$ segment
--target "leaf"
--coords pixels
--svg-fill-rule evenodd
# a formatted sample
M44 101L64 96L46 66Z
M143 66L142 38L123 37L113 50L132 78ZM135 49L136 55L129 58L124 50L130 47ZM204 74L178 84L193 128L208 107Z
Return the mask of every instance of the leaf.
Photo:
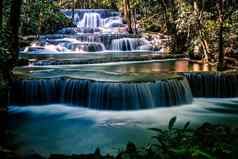
M157 144L152 144L152 146L159 148L161 148L161 145Z
M168 129L171 130L173 128L176 121L176 116L170 119Z
M156 136L152 136L152 139L158 139L160 137Z
M162 129L156 128L149 128L149 130L162 133L164 131Z
M184 130L188 128L190 124L190 121L186 123L184 127Z
M166 147L166 143L164 142L163 138L157 136L153 136L152 138L157 140L160 145L164 148Z
M184 155L188 153L188 150L185 148L182 148L178 149L170 149L170 151L178 155Z
M152 148L152 144L149 144L145 145L145 147L143 149L148 151L149 150L153 149Z
M196 149L192 154L193 157L197 157L202 156L207 158L208 159L216 159L216 158L205 152L201 150Z

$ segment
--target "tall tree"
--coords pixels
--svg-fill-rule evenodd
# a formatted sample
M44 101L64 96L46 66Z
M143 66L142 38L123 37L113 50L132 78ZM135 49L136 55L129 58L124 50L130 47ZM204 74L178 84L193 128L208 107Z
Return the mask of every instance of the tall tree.
M116 9L117 9L116 0L111 0L111 8Z
M3 21L3 0L0 0L0 29L2 29Z
M203 60L205 63L208 62L208 54L210 54L209 50L208 43L203 34L204 30L203 18L205 17L203 12L204 8L203 8L204 6L203 5L199 5L199 0L194 0L193 3L193 14L192 14L195 18L195 26L197 26L193 28L197 29L192 31L197 33L194 34L198 34L199 37L201 41L201 44L203 51L202 51L204 55L203 56Z
M74 19L75 15L75 0L72 0L72 22L74 22L74 21L75 17Z
M128 31L129 33L133 33L132 26L131 11L130 5L130 1L128 0L123 0L124 4L124 18L126 19L128 26Z
M8 49L11 55L11 57L8 61L7 65L4 70L4 76L7 80L11 81L11 72L13 68L14 68L18 58L19 54L19 39L18 35L20 24L20 16L21 10L22 0L12 0L11 2L11 6L9 20L8 19L9 35L9 45Z
M16 63L18 56L18 33L20 22L20 13L22 0L12 0L11 2L11 6L9 19L8 24L9 30L9 35L8 39L9 41L8 48L1 48L1 54L7 53L6 52L2 50L8 50L10 54L10 59L6 61L8 62L1 63L0 74L0 131L0 146L5 146L5 140L6 142L5 134L7 115L7 107L9 103L8 98L9 100L9 85L12 80L10 75L15 63ZM2 22L3 15L1 13L1 22ZM2 23L1 23L1 28L2 26L3 28ZM2 9L4 7L1 7L1 11ZM4 35L1 32L2 36ZM2 4L2 0L1 0L1 4ZM4 40L2 39L0 39L0 40Z
M220 71L222 71L224 68L224 47L223 49L224 42L223 38L224 26L224 0L217 0L217 5L219 16L219 58L217 70Z

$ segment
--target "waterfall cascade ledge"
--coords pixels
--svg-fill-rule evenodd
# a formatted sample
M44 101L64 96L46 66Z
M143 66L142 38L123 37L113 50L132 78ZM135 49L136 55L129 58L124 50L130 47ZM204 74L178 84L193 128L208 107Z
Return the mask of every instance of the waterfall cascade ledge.
M193 97L190 88L186 79L182 78L183 79L173 79L143 82L107 82L76 79L51 79L29 80L18 80L14 82L11 92L11 105L38 105L58 103L63 103L68 104L101 110L133 110L146 109L158 107L179 105L192 103Z
M234 97L238 97L238 73L237 71L231 72L205 72L197 73L193 72L187 73L183 73L183 74L187 79L191 88L194 97L216 97L225 98Z

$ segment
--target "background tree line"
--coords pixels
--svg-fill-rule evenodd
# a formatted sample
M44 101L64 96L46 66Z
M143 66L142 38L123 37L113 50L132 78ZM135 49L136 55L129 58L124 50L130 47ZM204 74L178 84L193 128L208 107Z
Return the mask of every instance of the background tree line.
M59 8L100 8L115 9L122 12L125 20L129 26L129 32L136 32L136 25L146 32L158 32L166 34L172 37L171 46L171 53L188 53L193 58L203 59L204 61L219 62L219 69L223 70L224 62L224 48L231 48L230 52L235 49L237 45L238 21L238 3L234 0L216 0L212 1L208 0L126 0L24 0L16 2L16 0L4 0L0 2L1 36L0 58L2 66L1 70L9 73L15 64L18 54L18 33L23 36L28 35L34 35L54 33L57 30L67 26L72 26L72 22L59 12ZM5 63L12 66L7 68ZM11 76L6 73L3 76Z
M202 59L205 61L211 60L209 61L214 62L219 61L219 65L222 69L223 63L224 48L235 47L236 45L238 28L237 30L238 18L238 4L237 0L213 0L215 1L207 0L82 0L74 0L70 1L64 0L59 0L56 2L60 7L67 8L110 8L117 9L123 13L125 21L127 21L129 28L129 32L135 31L134 27L137 23L145 32L161 32L169 35L173 38L171 45L171 53L182 53L186 52L190 54L190 57L195 58Z
M234 53L237 48L238 35L238 4L237 0L1 0L0 3L0 108L6 108L8 100L8 91L13 79L12 74L13 68L19 63L18 59L19 53L19 35L23 36L28 35L36 35L53 33L60 28L73 25L72 22L59 12L59 8L98 8L115 9L122 12L125 20L128 24L130 33L136 32L135 26L139 26L144 32L158 32L166 34L172 37L171 46L171 53L188 53L193 58L203 59L205 61L218 62L218 70L224 70L224 55L230 54ZM0 124L2 127L5 124Z

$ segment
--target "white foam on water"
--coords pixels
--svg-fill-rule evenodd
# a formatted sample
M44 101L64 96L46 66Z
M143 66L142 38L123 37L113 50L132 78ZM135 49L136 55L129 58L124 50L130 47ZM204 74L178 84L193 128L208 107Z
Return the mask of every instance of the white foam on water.
M21 144L19 151L23 153L28 153L35 151L47 155L53 153L75 154L84 153L91 153L98 147L100 147L103 153L117 153L120 148L123 148L128 141L132 141L140 145L151 142L152 133L147 128L155 127L166 128L169 120L172 116L177 116L177 122L176 126L181 126L190 120L193 126L198 126L204 122L218 123L235 124L238 122L238 110L236 106L238 106L238 98L218 99L198 98L191 104L178 107L150 109L149 110L127 111L98 111L90 109L63 105L30 106L22 107L13 106L9 108L10 116L10 126L17 136L10 142L17 144ZM17 117L17 123L13 120Z

